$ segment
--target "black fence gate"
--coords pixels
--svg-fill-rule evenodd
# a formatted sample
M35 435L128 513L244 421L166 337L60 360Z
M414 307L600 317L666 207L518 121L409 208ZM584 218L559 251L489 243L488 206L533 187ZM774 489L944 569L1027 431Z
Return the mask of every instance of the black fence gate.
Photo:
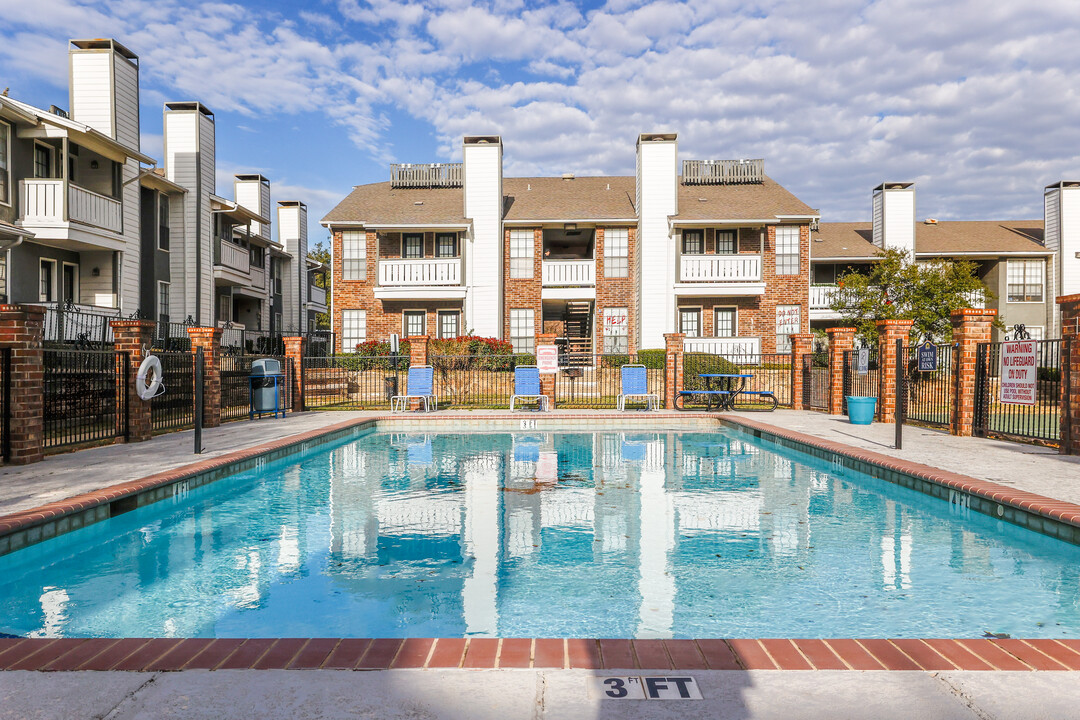
M979 344L977 351L974 420L973 432L978 436L1000 436L1006 439L1018 439L1055 444L1060 442L1062 414L1061 403L1064 394L1071 390L1069 384L1078 380L1069 377L1068 368L1062 366L1061 357L1069 352L1069 339L1025 340L1035 344L1036 374L1037 379L1034 405L1001 403L1002 347L1005 342Z
M46 347L42 350L43 366L43 448L52 448L105 440L127 436L127 421L128 353L109 350L71 350ZM7 412L7 398L5 398L5 416Z
M803 356L802 378L803 406L808 409L829 410L829 400L831 373L829 363L829 352L816 351Z
M880 393L881 381L881 369L879 365L877 348L865 348L866 358L865 368L861 368L859 362L860 349L845 351L843 361L843 378L842 385L843 389L842 412L847 413L847 397L873 397L877 399L875 407L875 414L880 417L881 407Z
M953 400L953 386L955 379L952 344L935 345L936 359L932 370L928 362L920 370L920 345L902 347L901 353L902 381L901 397L904 403L903 413L904 421L933 426L946 426L950 425Z
M165 391L150 400L152 427L154 431L186 428L194 423L194 371L195 355L189 352L161 352L156 354L162 365L162 384Z

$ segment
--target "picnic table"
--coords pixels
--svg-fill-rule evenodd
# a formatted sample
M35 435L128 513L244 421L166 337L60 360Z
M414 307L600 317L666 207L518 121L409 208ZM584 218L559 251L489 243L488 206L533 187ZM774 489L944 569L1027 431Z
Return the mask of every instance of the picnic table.
M747 381L753 378L753 374L731 373L702 373L697 376L704 380L705 390L681 390L674 401L677 410L686 410L685 403L689 401L697 401L704 400L706 412L711 411L715 405L717 410L733 410L740 395L756 396L764 400L771 400L772 405L768 410L776 409L778 403L772 391L754 391L746 389Z

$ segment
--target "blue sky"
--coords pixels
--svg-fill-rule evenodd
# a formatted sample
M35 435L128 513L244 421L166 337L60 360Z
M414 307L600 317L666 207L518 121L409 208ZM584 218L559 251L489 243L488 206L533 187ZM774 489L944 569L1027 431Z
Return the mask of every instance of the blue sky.
M326 236L316 221L354 185L387 179L389 163L458 160L462 134L502 134L506 174L632 174L635 136L644 131L678 131L682 158L766 157L766 171L831 221L868 219L871 188L883 180L917 182L917 216L945 219L1024 219L1041 217L1041 188L1060 179L1080 179L1079 11L1075 0L758 0L669 1L616 0L604 3L438 0L411 4L392 0L325 0L317 2L186 3L175 0L33 0L0 0L0 86L10 86L12 96L39 106L67 106L67 38L114 36L141 57L143 151L160 158L162 104L169 100L201 100L216 113L220 194L231 195L227 179L236 172L261 172L272 180L275 200L300 199L310 206L312 240Z

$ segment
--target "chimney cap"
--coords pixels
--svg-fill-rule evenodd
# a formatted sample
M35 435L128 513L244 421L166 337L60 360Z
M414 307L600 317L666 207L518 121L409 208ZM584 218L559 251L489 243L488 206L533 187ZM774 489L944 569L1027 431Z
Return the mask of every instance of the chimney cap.
M914 187L915 183L913 182L884 182L874 188L874 192L878 192L888 190L906 190Z
M235 174L234 176L237 181L246 182L253 182L257 181L264 184L269 185L270 183L269 179L259 174Z
M639 135L638 144L646 142L673 142L677 140L677 133L661 133L643 133Z
M463 140L463 144L467 145L488 144L501 145L501 137L497 135L487 135L485 136L464 136Z
M127 59L137 61L139 56L114 39L106 39L98 38L96 39L73 39L69 40L70 44L75 48L81 50L112 50L116 52Z
M575 174L573 173L562 173L562 176L561 176L563 180L571 180L575 179Z
M167 111L197 111L212 119L215 115L208 107L197 101L183 101L181 102L166 102L165 107Z
M281 207L298 207L306 210L307 207L306 204L301 201L297 201L279 201L278 204Z
M1062 188L1071 188L1080 187L1080 181L1073 181L1063 180L1052 184L1045 187L1045 190L1057 189Z

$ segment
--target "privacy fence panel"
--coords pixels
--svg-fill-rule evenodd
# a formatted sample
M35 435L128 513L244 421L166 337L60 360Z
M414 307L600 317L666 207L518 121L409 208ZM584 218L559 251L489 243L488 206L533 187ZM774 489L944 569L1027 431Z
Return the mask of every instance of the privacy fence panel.
M194 419L194 369L195 355L188 352L159 352L155 354L162 364L162 381L164 392L151 399L151 416L153 431L159 431L180 429L193 425Z
M1001 360L1003 343L979 344L976 361L976 391L974 431L977 436L1000 436L1005 438L1056 444L1060 442L1061 428L1061 404L1065 382L1077 382L1078 378L1064 376L1061 360L1066 339L1041 340L1028 340L1035 344L1036 372L1037 381L1034 405L1002 403L1000 391L1002 372Z
M305 409L389 410L391 396L405 390L405 380L409 364L409 357L400 357L395 360L389 357L380 356L341 355L321 357L306 357L302 359L302 381Z
M43 447L53 448L127 436L126 389L128 385L128 352L61 349L46 347L43 351Z
M646 366L646 387L649 393L657 396L659 404L663 403L665 388L665 363L666 353L662 351L646 351L639 354L612 354L565 356L566 367L561 367L555 379L555 404L556 408L581 409L612 409L617 407L617 398L622 389L621 366L638 364ZM636 407L642 401L635 399L626 406Z
M742 374L751 375L745 382L743 390L772 392L781 406L792 406L792 376L791 355L778 353L718 355L703 353L684 353L684 389L693 390L706 390L705 380L701 374Z
M919 355L919 346L907 346L902 349L901 361L903 389L901 395L904 402L904 421L925 425L945 427L950 425L953 400L953 388L955 381L955 370L953 364L953 344L936 345L936 368L932 370L920 370Z
M880 392L881 370L879 365L877 348L868 348L865 372L861 371L858 364L859 350L845 351L843 361L843 398L842 403L843 413L847 412L847 397L852 396L877 398L876 409L876 414L880 416L881 408Z

